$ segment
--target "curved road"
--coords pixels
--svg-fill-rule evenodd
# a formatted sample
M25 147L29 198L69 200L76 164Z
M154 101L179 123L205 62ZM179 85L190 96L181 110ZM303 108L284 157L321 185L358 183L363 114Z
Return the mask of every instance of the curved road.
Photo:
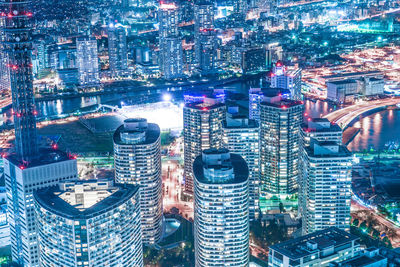
M361 102L335 111L324 116L326 118L330 121L339 125L343 129L347 128L347 127L355 118L368 112L375 109L385 108L386 107L395 105L400 104L400 98L389 98L387 99L383 99Z

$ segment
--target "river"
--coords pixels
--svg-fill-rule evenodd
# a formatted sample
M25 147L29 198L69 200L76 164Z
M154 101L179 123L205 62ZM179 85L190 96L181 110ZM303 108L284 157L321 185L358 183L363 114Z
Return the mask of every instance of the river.
M111 94L88 97L80 97L47 101L40 101L36 103L40 118L49 117L71 113L82 108L94 106L100 104L120 105L123 102L131 104L135 103L152 102L156 102L162 100L162 95L168 92L173 95L176 101L182 101L182 91L189 91L193 88L193 90L200 88L207 88L206 84L200 87L172 87L161 90L152 90L137 92L133 92L122 94ZM360 132L347 147L352 151L359 151L371 148L382 149L389 141L400 141L400 110L386 110L363 118L353 126L361 128ZM315 101L305 100L305 112L314 117L319 117L328 113L336 109L337 107L322 101ZM260 79L251 79L241 82L234 82L218 88L223 88L235 92L247 94L249 87L260 87ZM10 123L12 120L11 110L2 114L1 120L5 123Z

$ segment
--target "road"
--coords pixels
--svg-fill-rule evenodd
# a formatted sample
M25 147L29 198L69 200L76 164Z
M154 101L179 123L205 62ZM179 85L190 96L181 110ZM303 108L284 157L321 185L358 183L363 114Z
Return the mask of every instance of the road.
M163 190L163 201L164 211L167 212L174 208L180 209L178 210L185 218L190 219L194 218L193 206L193 202L189 202L183 201L181 195L183 191L183 168L179 160L182 156L183 150L183 138L177 138L175 142L169 146L169 155L163 161L162 168Z
M365 210L370 211L371 213L378 222L379 224L383 225L392 230L396 233L396 234L395 238L391 238L390 240L392 244L393 247L400 247L400 228L397 226L392 222L380 214L375 210L362 204L363 203L356 202L353 198L351 206L352 210L352 214L354 212Z
M369 111L379 108L383 108L389 106L396 105L400 103L400 98L389 98L387 99L383 99L368 101L360 102L344 108L340 109L328 114L323 118L327 118L330 121L339 125L343 130L357 117Z

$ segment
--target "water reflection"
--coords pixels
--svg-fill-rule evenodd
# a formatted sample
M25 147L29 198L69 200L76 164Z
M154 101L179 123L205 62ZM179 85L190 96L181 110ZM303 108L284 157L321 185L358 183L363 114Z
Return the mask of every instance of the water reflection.
M374 114L364 118L353 126L361 128L360 132L352 141L347 147L352 151L361 151L367 149L373 148L378 149L384 149L385 145L389 142L400 142L400 123L394 123L400 121L400 110L387 110Z

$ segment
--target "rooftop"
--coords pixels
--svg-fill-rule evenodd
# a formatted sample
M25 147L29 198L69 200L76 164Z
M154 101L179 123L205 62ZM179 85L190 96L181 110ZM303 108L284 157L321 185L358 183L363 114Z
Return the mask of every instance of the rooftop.
M352 84L357 83L357 81L353 79L344 79L346 80L330 81L326 83L329 83L337 85L347 84L352 83Z
M338 247L353 241L357 241L359 238L335 227L330 227L330 228L312 233L298 238L293 239L277 244L271 246L270 249L278 252L292 259L297 259L313 254L318 251L321 251L330 246ZM313 245L317 248L314 249L308 245L308 243Z
M382 256L378 255L372 256L374 257L369 257L365 255L361 255L361 256L351 259L337 263L333 264L335 266L352 267L356 267L371 266L371 264L372 264L387 260Z
M33 159L29 162L24 162L15 154L10 154L5 156L5 158L9 160L12 164L16 166L20 166L21 169L27 168L31 168L50 164L54 163L59 162L75 159L74 157L61 150L46 148L42 148L38 153L38 157Z
M144 135L144 139L140 142L135 144L150 144L156 142L157 140L160 136L160 128L157 124L151 123L147 123L147 120L144 126L140 123L145 120L144 119L138 118L136 119L128 119L124 121L124 124L117 128L118 129L114 132L113 139L114 143L120 145L129 144L124 142L121 138L121 133L123 134L127 134L131 133L134 134L139 133L143 133ZM129 126L132 124L138 124L137 128Z
M309 157L320 158L327 158L346 157L351 157L352 153L348 150L346 146L340 145L339 146L336 142L328 141L326 142L316 142L307 147L304 148L306 152Z
M206 111L210 109L213 109L225 106L225 104L220 101L222 100L215 98L211 98L207 97L202 101L200 101L188 103L185 104L185 108L188 108L202 110Z
M247 181L249 173L248 167L246 162L240 155L231 153L226 149L208 149L203 151L202 155L199 155L195 160L193 164L193 173L197 180L203 183L214 184L231 184L242 183ZM229 170L233 169L233 181L231 178L229 181L219 180L220 181L212 180L212 181L205 176L205 170L209 169L222 170Z
M72 192L71 188L67 185L66 187L56 186L40 189L34 192L35 201L41 206L47 210L57 215L65 218L74 220L79 219L88 219L97 216L113 209L124 203L133 197L138 191L138 186L127 184L117 184L111 185L107 184L107 181L95 180L74 180L69 183L75 185L93 184L93 188L85 191L85 193L99 191L105 192L105 198L96 198L94 204L93 202L86 206L81 203L76 203L71 200L73 198L67 198L67 194ZM95 185L96 185L102 188L96 188Z
M342 130L338 124L332 124L328 119L324 118L313 118L308 121L308 122L303 124L302 127L304 131L309 132L342 132Z

